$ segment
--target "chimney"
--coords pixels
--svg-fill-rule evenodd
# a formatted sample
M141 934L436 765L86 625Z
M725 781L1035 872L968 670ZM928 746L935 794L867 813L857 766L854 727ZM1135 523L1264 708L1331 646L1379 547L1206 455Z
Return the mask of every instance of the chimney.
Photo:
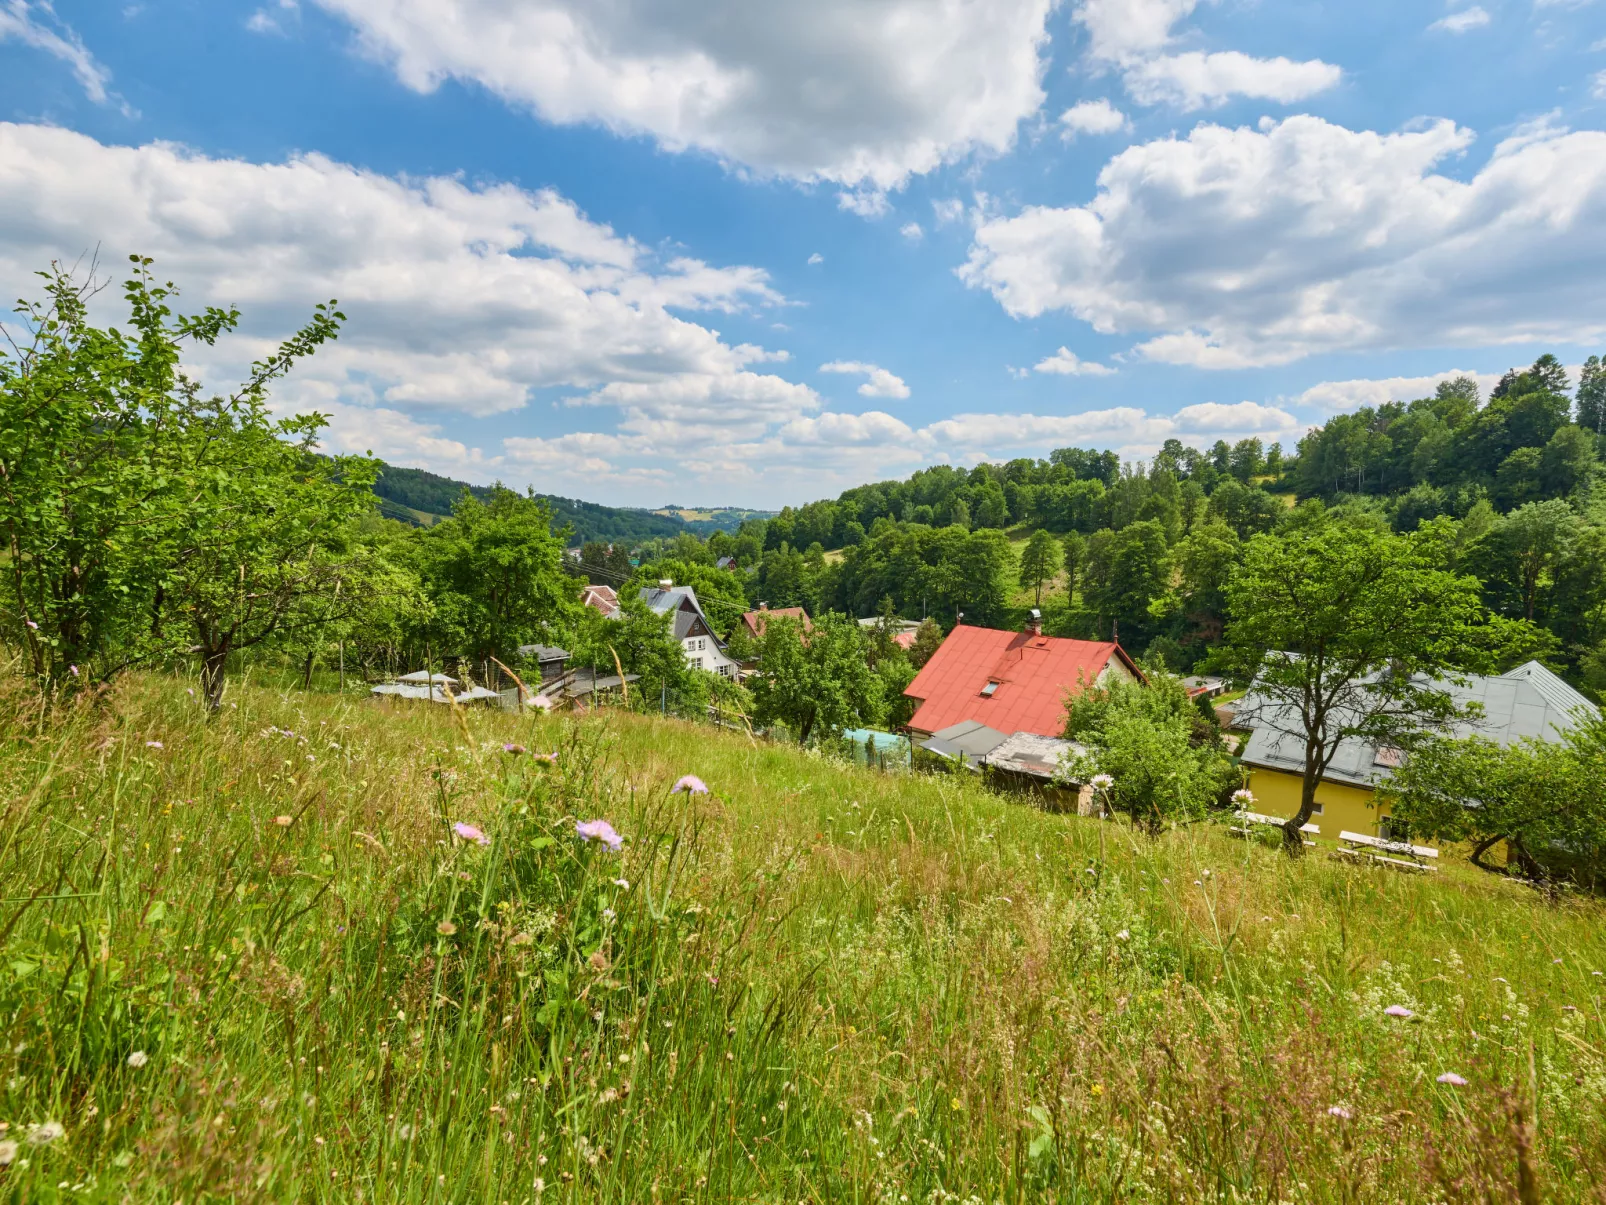
M1034 608L1029 611L1025 631L1030 634L1040 636L1042 631L1041 611Z
M672 579L660 579L658 582L658 587L660 590L667 591L673 587L673 583Z
M762 612L769 609L768 603L765 601L761 601L758 605L758 610Z

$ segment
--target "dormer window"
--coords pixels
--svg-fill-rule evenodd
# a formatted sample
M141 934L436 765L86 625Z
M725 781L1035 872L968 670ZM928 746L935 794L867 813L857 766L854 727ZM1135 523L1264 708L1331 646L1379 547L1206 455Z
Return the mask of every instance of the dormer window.
M980 691L981 696L985 698L989 698L993 696L1001 683L994 681L988 681Z

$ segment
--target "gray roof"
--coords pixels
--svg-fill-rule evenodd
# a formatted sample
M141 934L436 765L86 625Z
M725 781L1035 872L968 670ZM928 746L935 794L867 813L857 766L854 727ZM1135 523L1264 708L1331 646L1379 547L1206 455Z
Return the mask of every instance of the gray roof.
M1008 739L1006 734L973 720L966 720L942 729L920 744L922 748L946 757L963 756L969 765L976 766L981 759Z
M445 692L451 687L438 685L409 684L400 683L382 684L371 688L371 694L418 700L427 700L443 704L452 702L465 703L500 699L499 693L480 687L473 687L461 690L452 690L450 699Z
M571 653L558 647L535 644L519 646L517 652L521 657L532 658L538 661L567 660Z
M678 640L685 640L696 618L701 618L718 648L724 646L714 634L714 626L708 619L702 608L693 588L688 586L675 586L665 591L656 587L642 587L638 596L653 611L660 614L673 612L673 636ZM688 599L696 614L683 609L682 603Z
M1507 746L1526 738L1554 740L1584 719L1599 717L1599 709L1539 662L1530 662L1499 676L1470 676L1465 686L1446 683L1443 687L1461 707L1474 701L1483 707L1482 717L1455 725L1453 735L1459 738L1476 736ZM1255 725L1240 760L1251 765L1303 773L1303 738L1289 733L1298 730L1297 718L1285 724L1272 704L1253 700L1253 689L1238 710L1238 723ZM1388 775L1398 755L1356 737L1342 741L1325 776L1331 780L1369 787Z
M1067 740L1022 731L1015 733L995 747L982 758L983 763L996 769L1023 774L1042 779L1052 779L1063 763L1073 757L1085 754L1085 747Z
M457 686L459 679L437 671L419 670L400 676L397 681L403 683L413 683L422 684L443 682L451 686Z

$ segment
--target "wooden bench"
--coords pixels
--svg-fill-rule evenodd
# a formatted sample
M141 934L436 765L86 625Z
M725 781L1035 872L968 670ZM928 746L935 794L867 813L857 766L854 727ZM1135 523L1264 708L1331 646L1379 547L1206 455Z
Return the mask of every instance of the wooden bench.
M1255 825L1274 827L1280 829L1286 824L1285 819L1252 812L1245 810L1234 811L1234 817L1239 823L1231 827L1230 831L1235 835L1247 838L1256 834ZM1313 823L1307 823L1300 828L1302 833L1316 835L1320 832L1320 827ZM1306 839L1304 845L1314 847L1315 843Z
M1386 866L1396 869L1425 873L1435 872L1437 868L1427 860L1439 858L1439 851L1435 848L1415 845L1408 842L1393 841L1342 830L1340 837L1341 845L1333 856L1360 862Z

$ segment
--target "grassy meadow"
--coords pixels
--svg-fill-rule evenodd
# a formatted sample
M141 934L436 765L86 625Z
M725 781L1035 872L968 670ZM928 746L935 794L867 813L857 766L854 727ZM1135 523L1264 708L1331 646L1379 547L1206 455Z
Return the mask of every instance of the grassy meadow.
M4 699L0 761L0 1200L440 1202L1601 1201L1606 1180L1606 926L1596 901L1544 896L1454 863L1430 879L1282 855L1203 826L1149 841L1117 824L1045 813L958 779L883 774L679 721L615 712L580 720L388 706L350 695L235 686L209 721L178 678L129 676L100 704L44 718L22 692ZM625 837L618 852L576 837L576 822L605 818ZM670 793L685 773L706 780L710 794Z

